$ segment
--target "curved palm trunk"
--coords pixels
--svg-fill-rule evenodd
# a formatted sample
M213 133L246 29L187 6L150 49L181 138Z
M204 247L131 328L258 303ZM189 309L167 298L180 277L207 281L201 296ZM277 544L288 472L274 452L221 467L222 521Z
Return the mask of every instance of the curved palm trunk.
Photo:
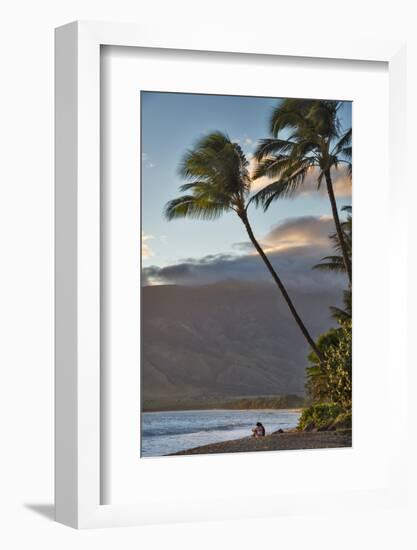
M339 217L330 172L326 170L325 174L326 184L331 206L339 242L342 250L342 254L344 263L348 277L350 285L352 285L352 273L351 260L350 260Z
M270 261L254 236L253 232L246 214L239 215L240 216L251 241L258 253L261 257L275 282L282 294L295 320L303 335L317 356L320 362L324 361L321 353L299 315L293 303L280 278L274 269Z

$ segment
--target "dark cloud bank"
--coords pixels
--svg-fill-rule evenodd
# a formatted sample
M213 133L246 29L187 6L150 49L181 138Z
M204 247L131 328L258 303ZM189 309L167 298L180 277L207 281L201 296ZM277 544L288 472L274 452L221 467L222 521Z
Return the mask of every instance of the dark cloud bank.
M345 278L341 275L314 270L313 266L319 262L322 257L332 253L328 235L334 231L333 219L326 217L306 216L287 220L277 225L263 238L261 243L278 273L289 288L311 291L327 289L342 289L345 285ZM182 262L164 267L151 266L142 270L142 285L155 284L201 285L228 280L263 282L271 282L271 278L261 258L255 253L251 242L242 242L233 247L242 254L230 255L210 255L199 259L185 258Z

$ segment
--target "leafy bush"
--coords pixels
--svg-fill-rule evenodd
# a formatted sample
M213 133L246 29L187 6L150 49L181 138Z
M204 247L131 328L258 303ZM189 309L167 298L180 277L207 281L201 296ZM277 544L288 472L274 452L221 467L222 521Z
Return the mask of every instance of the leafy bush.
M337 403L346 412L351 411L352 399L352 328L350 320L345 320L340 322L340 326L336 329L332 329L319 337L317 344L325 359L320 362L314 352L309 355L310 364L307 368L307 381L306 388L312 403L325 402Z
M298 429L308 431L314 429L320 430L329 428L343 412L342 408L337 403L319 403L311 406L303 411L298 424Z
M349 413L341 413L330 426L334 429L351 429L352 427L352 415L349 411Z
M308 356L309 364L306 370L307 379L306 386L307 393L312 403L327 402L332 400L330 396L328 374L325 364L320 360L313 350ZM341 329L340 328L333 328L317 337L316 345L325 358L329 350L334 347L338 346L341 336Z

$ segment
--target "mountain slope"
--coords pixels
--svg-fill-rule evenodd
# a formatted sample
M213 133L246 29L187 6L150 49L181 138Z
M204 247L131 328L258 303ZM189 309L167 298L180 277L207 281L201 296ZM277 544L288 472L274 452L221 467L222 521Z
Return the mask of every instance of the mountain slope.
M195 287L179 286L150 286L142 288L142 402L144 406L161 407L170 404L183 404L242 396L302 393L304 389L304 371L306 364L307 346L284 302L274 286L229 282ZM294 293L294 300L314 336L327 329L332 323L327 306L340 304L340 294L333 289L328 292L312 293Z

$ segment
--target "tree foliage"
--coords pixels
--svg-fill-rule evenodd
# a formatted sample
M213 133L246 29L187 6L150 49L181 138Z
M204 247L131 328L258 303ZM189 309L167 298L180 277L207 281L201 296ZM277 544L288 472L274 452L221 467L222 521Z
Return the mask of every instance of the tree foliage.
M165 217L169 220L183 217L212 220L231 210L239 214L244 212L251 183L248 170L248 162L239 144L231 142L227 135L221 132L213 132L200 139L194 148L187 151L180 164L179 171L180 176L187 182L180 187L181 196L168 202L164 210Z
M342 130L338 113L343 102L329 100L285 99L273 111L270 121L270 130L273 137L260 140L255 156L258 163L254 175L254 179L266 176L274 181L257 193L253 199L257 204L261 203L266 210L273 200L284 197L292 197L305 182L307 175L313 168L317 170L317 188L320 188L327 172L334 168L345 166L349 175L351 167L351 146L352 128ZM283 137L284 130L287 135Z
M319 337L317 344L324 356L324 360L319 363L313 351L309 356L310 365L307 368L307 382L306 387L309 397L313 403L330 402L337 404L345 411L350 410L352 403L352 324L350 319L340 321L340 325L337 329L332 329Z
M342 251L342 259L350 284L352 276L348 248L341 225L332 182L332 172L343 166L351 177L352 143L352 128L342 129L338 113L343 103L339 101L302 99L284 99L273 111L270 122L270 131L273 137L260 140L255 156L257 163L253 179L267 177L273 181L260 190L251 200L257 205L262 205L266 211L274 200L294 196L313 171L317 172L317 190L325 182L335 224L337 237Z

